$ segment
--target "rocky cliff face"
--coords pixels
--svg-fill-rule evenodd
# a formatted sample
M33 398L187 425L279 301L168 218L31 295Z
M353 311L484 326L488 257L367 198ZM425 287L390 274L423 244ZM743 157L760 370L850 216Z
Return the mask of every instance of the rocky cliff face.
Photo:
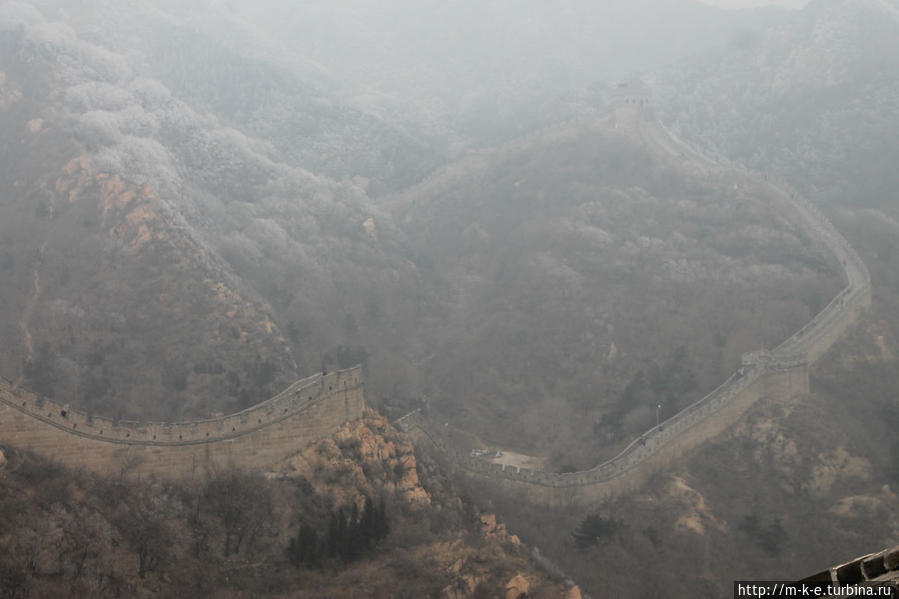
M404 436L395 432L385 418L369 411L366 419L346 423L332 438L313 445L286 460L281 469L287 476L307 478L320 495L333 494L337 503L360 503L364 496L372 496L379 492L387 492L398 500L413 506L426 506L431 504L430 496L422 486L418 476L417 465L411 442ZM341 473L340 479L335 480L334 473Z
M427 588L431 583L440 586L437 596L454 599L482 596L569 598L579 592L548 574L535 563L516 535L510 533L494 514L480 512L460 499L451 483L419 468L409 439L391 427L384 417L371 413L365 419L345 424L332 438L321 442L286 460L281 470L287 477L306 479L319 497L328 497L336 505L362 507L365 498L385 492L399 508L396 524L397 545L405 551L390 547L371 559L389 571L400 557L429 568L430 572L421 572L416 588ZM395 585L390 577L373 573L366 586ZM341 586L346 581L337 579L328 589L319 591L323 597L331 592L347 596Z

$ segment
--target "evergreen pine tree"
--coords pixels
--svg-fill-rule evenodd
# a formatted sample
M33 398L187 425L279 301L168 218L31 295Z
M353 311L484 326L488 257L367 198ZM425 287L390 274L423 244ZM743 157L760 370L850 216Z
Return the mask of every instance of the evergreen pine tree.
M338 512L337 519L336 542L336 549L337 557L342 561L347 561L349 556L349 538L346 515L342 507Z
M326 557L332 558L337 557L339 544L339 529L338 518L336 514L332 513L329 518L328 533L325 550Z
M360 522L361 536L364 548L369 549L376 543L378 534L375 509L370 497L366 496L363 511Z
M375 541L379 541L386 537L389 531L389 524L387 515L387 511L384 499L382 498L379 503L378 509L375 514L375 522L374 529L376 533L374 537Z

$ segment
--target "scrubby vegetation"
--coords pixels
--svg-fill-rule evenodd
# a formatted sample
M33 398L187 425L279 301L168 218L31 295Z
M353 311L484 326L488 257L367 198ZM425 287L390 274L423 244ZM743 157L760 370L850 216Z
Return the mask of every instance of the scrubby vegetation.
M494 518L482 516L470 502L461 502L449 480L423 470L421 487L410 445L381 419L372 417L342 428L336 444L331 438L307 449L288 469L292 475L274 477L231 469L183 480L107 478L66 469L47 459L5 446L6 463L0 467L0 595L13 599L52 597L198 597L237 594L254 597L436 597L446 588L480 588L494 597L517 572L525 572L537 587L560 597L567 586L544 573ZM302 474L295 465L316 463Z

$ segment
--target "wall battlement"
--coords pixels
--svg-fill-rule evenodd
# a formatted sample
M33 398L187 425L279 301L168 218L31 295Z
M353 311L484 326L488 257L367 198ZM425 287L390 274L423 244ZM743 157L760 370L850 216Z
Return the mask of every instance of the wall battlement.
M254 469L272 467L279 461L304 447L333 433L346 421L360 418L364 410L364 385L359 366L325 375L319 374L297 381L276 396L240 412L219 418L177 423L137 422L96 417L51 400L40 398L0 377L0 441L29 449L68 465L108 474L132 471L174 476L191 474L231 465Z
M802 229L825 245L842 266L847 284L814 318L774 349L743 354L741 368L715 390L637 438L615 457L588 470L562 474L524 469L492 463L460 453L439 435L439 427L432 427L418 410L401 418L395 424L415 437L430 443L455 467L487 492L513 493L518 497L538 504L551 506L588 505L611 495L638 487L654 472L682 454L721 433L737 420L754 402L763 397L789 398L809 391L808 370L871 306L871 275L857 252L821 212L789 186L768 181L782 199L784 209ZM647 137L665 148L675 147L696 156L698 160L715 164L675 138L659 124L637 116L641 125L652 130Z

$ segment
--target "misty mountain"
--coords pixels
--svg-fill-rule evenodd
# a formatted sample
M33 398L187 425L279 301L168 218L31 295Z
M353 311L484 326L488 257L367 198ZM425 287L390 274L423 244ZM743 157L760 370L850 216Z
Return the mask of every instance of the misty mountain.
M559 6L536 2L445 3L400 1L380 4L361 1L284 3L274 0L250 3L91 0L74 6L55 0L33 2L50 18L64 20L85 39L124 54L146 74L159 79L181 98L207 108L248 132L264 136L298 164L316 172L340 179L361 175L390 188L410 183L448 154L452 156L473 145L490 145L572 116L604 100L609 84L635 73L654 72L781 18L782 10L723 11L697 3L651 0L592 3L580 0Z
M898 182L894 159L899 151L899 19L899 5L893 0L814 0L802 10L790 15L781 25L743 38L672 74L664 91L663 118L686 136L754 168L771 171L788 178L808 194L829 204L887 208L892 206Z
M615 537L583 549L571 540L587 513L520 512L522 527L598 588L643 575L642 597L666 587L692 597L684 571L697 562L714 597L719 571L793 573L799 551L828 562L836 542L894 539L897 443L884 442L899 421L892 389L899 324L899 225L894 198L899 181L899 0L814 0L803 10L722 11L684 0L535 1L247 2L148 0L0 1L0 352L0 374L43 395L111 418L185 419L238 410L268 397L302 374L364 363L368 403L394 418L415 408L482 445L529 452L555 471L591 467L657 422L692 403L734 371L743 352L777 344L815 315L844 284L836 261L793 221L766 174L777 174L826 207L872 268L876 313L812 375L812 394L793 405L764 404L735 429L650 482L637 502L629 495L604 507L625 523ZM423 464L431 484L445 489L445 505L418 516L399 503L404 528L379 584L389 595L394 576L428 580L427 592L491 570L493 578L529 561L522 547L489 556L456 544L462 522L475 546L484 547L480 526L434 461ZM356 453L373 449L366 436L307 450L312 465L330 451L341 459L297 482L298 496L310 503L323 532L340 492L309 493L301 481L331 481L357 469L384 480L419 472L409 459L362 469ZM615 104L618 81L637 75L651 81L656 107L636 109ZM434 535L435 549L454 546L468 557L415 557L409 548ZM713 158L708 161L668 138L655 115ZM38 480L44 465L10 451L10 464ZM678 566L645 573L649 552ZM264 538L270 556L280 551L279 528ZM15 482L17 497L34 493L26 480ZM311 583L340 587L325 573ZM26 530L42 510L16 524ZM80 478L84 492L103 488ZM346 579L364 578L364 564ZM99 535L111 546L117 531Z
M576 447L593 460L596 447L621 441L645 428L660 401L671 414L714 386L747 349L777 342L814 312L834 284L834 272L814 246L783 219L772 220L772 201L685 165L617 127L600 108L580 107L580 119L516 139L484 153L472 152L403 191L372 201L364 175L409 139L344 103L336 112L303 111L329 97L321 78L313 84L273 59L237 54L232 44L203 33L187 8L136 2L135 14L93 1L70 11L43 4L51 19L21 3L3 5L5 127L19 133L6 139L8 202L3 251L16 285L10 287L5 326L11 338L25 339L4 357L5 372L48 394L64 395L102 411L163 416L233 410L258 399L297 373L368 360L372 392L384 402L408 409L426 395L446 417L484 433L503 423L496 441L519 442L562 459ZM545 410L565 406L570 424L550 441L535 434ZM321 159L321 147L355 167L336 180ZM691 369L691 378L665 382L662 372ZM126 324L93 332L108 313ZM773 300L779 307L760 323L757 310ZM291 127L305 118L314 125L306 137ZM146 363L142 378L128 375L128 364ZM74 295L65 289L72 279L85 286ZM362 146L381 149L368 164ZM639 381L655 376L654 392ZM128 269L111 270L124 256ZM519 409L524 395L532 409Z
M140 75L125 56L82 39L66 24L47 21L27 6L4 4L2 87L4 129L15 133L4 137L3 261L16 285L3 285L9 308L4 314L9 338L26 339L32 348L52 347L44 362L64 365L67 376L51 377L34 387L53 393L57 386L73 398L104 393L73 393L96 378L111 397L135 397L114 410L133 411L139 402L147 414L191 413L196 407L158 405L162 395L185 391L190 403L217 397L218 409L255 402L297 374L296 361L304 373L320 368L325 348L333 347L327 331L341 328L349 300L346 283L365 279L363 272L386 272L376 232L390 242L390 223L368 201L363 190L350 183L338 183L274 159L271 145L222 124L218 118L178 100L160 81ZM96 337L93 322L111 318L113 322L144 322L150 329L112 331L118 345L136 342L150 346L133 352L89 349L114 342ZM22 363L38 359L20 345L10 345L4 360L6 374L15 379ZM219 343L234 352L230 357L194 351L199 339L201 348ZM121 367L121 362L145 364L145 384ZM321 305L331 305L340 316L332 323L324 313L310 319ZM206 314L211 328L200 334L194 327L196 313ZM301 325L291 321L287 303L305 315ZM73 280L88 287L74 294L62 288ZM57 342L66 330L74 346L64 351ZM174 378L159 372L167 362L178 366ZM109 263L130 262L130 270L115 272ZM48 278L47 271L69 272L57 281ZM210 375L221 383L199 390ZM275 305L289 316L274 322ZM102 355L116 355L115 362L104 366ZM375 217L379 231L363 229ZM197 304L202 296L219 308ZM392 269L403 269L402 261L390 260ZM151 298L161 311L153 317ZM127 391L140 383L142 391ZM377 294L377 282L368 293Z
M234 27L211 28L208 19L220 26L216 10L206 14L205 23L179 14L178 5L165 8L164 3L130 2L126 4L99 0L72 6L54 2L34 3L46 14L72 28L80 39L122 56L134 71L163 83L175 97L255 137L263 138L277 150L279 159L337 180L358 177L374 180L376 187L407 183L440 162L440 141L404 130L402 122L391 122L351 105L340 97L348 93L331 77L312 76L258 52L247 52L246 45L234 44L233 35L246 42L248 31L234 33Z
M735 32L763 26L776 18L780 11L767 10L735 12L718 10L698 3L653 0L589 2L582 0L553 4L535 1L445 2L400 0L384 4L353 0L338 4L312 1L303 3L301 10L286 10L281 2L235 3L217 12L233 26L255 27L275 37L278 50L268 49L269 55L288 54L287 60L308 72L312 64L325 74L358 85L353 101L366 110L415 123L418 131L436 131L459 146L491 145L574 115L602 100L608 85L635 73L652 72L729 39Z
M391 206L405 232L426 287L436 290L435 306L420 327L434 351L418 364L436 407L467 430L501 443L571 460L572 450L595 459L597 448L612 441L629 440L655 422L657 403L670 415L700 397L738 364L740 352L762 345L773 346L820 307L820 300L836 290L836 273L822 250L777 212L779 202L760 180L742 179L726 168L700 168L681 155L671 155L633 128L646 117L619 112L543 131L492 151L473 155L397 198ZM554 434L540 434L550 422Z

